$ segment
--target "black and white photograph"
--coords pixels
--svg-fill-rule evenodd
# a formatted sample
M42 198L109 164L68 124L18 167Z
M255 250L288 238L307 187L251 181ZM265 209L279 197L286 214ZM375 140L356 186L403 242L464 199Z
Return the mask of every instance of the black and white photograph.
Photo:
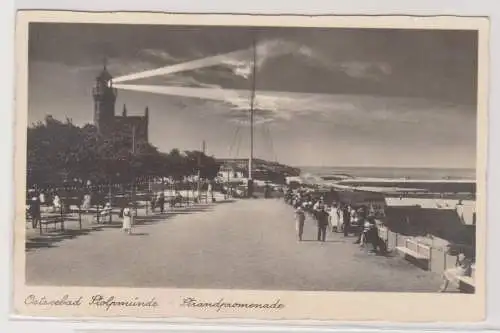
M477 180L484 178L485 170L477 168L480 155L485 154L479 144L479 31L475 29L387 28L278 25L274 25L160 24L152 23L32 22L28 24L25 141L25 187L21 194L25 209L15 223L23 225L24 281L27 287L125 288L211 290L382 293L433 294L439 297L473 295L483 281L476 277L476 267L485 263L478 260L476 227L484 223L476 201L482 199ZM199 297L183 298L183 307L225 307ZM22 300L25 305L51 303L49 299L33 293ZM103 296L94 303L111 301Z

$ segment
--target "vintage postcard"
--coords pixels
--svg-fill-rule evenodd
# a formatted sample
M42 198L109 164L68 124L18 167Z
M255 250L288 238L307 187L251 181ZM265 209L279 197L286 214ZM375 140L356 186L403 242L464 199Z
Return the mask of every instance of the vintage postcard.
M293 16L20 11L16 20L16 189L13 315L71 318L208 319L358 321L481 321L485 316L486 153L487 145L488 19L475 17Z

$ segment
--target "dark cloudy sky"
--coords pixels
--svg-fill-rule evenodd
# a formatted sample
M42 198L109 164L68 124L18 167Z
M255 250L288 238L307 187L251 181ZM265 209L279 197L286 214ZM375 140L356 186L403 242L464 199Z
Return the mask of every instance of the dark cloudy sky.
M289 28L269 28L257 30L257 65L256 156L269 159L275 157L282 162L297 165L475 167L477 35L474 31L449 31ZM179 72L159 77L122 82L138 91L119 89L116 110L117 115L126 102L129 114L142 114L147 104L150 110L150 141L162 150L200 148L202 140L206 140L208 153L218 156L244 157L249 153L247 113L249 105L248 89L252 86L252 52L248 51L252 44L253 30L248 28L117 25L50 24L44 23L30 26L29 83L29 121L34 122L49 114L62 119L67 116L77 124L92 123L93 108L91 88L106 56L109 71L115 77L232 52L217 65ZM154 84L156 93L148 92Z

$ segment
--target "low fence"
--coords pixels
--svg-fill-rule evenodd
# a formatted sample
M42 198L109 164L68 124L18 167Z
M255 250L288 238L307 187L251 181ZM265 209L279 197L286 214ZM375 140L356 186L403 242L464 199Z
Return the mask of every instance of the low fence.
M459 249L455 251L457 253L450 253L448 246L435 246L430 239L426 242L418 241L414 237L402 235L389 230L385 227L379 227L379 235L385 242L389 251L393 251L400 246L404 246L406 240L410 239L430 247L430 251L429 270L436 273L441 274L447 269L455 267L457 260L457 256L459 252L466 252L469 250L469 246L464 245L462 246L458 245Z
M212 201L209 197L208 185L203 183L199 185L197 182L183 182L175 184L147 183L123 184L114 184L87 186L74 186L48 187L40 188L36 191L43 194L45 203L51 204L56 193L65 205L79 205L83 204L85 195L90 195L91 199L90 205L104 205L109 202L114 206L118 206L122 207L130 202L139 201L150 201L153 195L163 192L167 200L179 193L188 201L197 200ZM213 188L213 192L217 191L221 192L221 184L215 184ZM26 200L30 200L29 193Z

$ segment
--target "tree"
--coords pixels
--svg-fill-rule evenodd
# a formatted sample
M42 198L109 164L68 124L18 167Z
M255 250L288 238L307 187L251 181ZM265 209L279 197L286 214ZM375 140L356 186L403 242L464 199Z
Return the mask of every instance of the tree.
M86 174L88 168L81 162L94 161L95 157L92 149L82 149L83 138L85 133L82 129L75 126L67 119L65 123L59 121L50 116L47 116L44 123L39 122L28 129L27 138L27 160L29 173L28 176L28 184L34 183L53 182L60 178L67 179L78 178L82 176L82 169Z
M90 180L94 183L124 182L130 182L140 176L172 177L177 180L181 180L187 176L197 174L201 164L200 174L203 178L212 179L217 175L219 167L214 158L197 151L182 152L178 149L173 149L168 153L159 152L157 148L147 142L141 141L133 142L130 129L123 128L115 132L113 136L107 137L99 135L95 126L88 124L82 127L75 126L68 118L64 123L48 115L44 122L39 122L29 127L27 137L27 162L28 170L27 179L29 186L36 184L55 184L74 179L78 179L83 181Z
M186 154L188 169L191 174L197 174L200 170L200 177L205 179L212 180L217 176L220 168L220 164L212 157L207 155L200 151L186 151L185 154Z

